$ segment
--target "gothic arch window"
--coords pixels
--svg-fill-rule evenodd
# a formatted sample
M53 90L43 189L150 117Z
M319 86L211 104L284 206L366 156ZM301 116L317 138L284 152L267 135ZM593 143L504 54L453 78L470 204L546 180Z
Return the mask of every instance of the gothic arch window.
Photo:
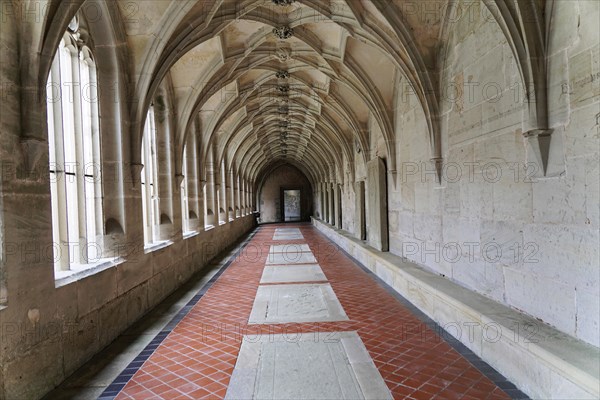
M144 226L144 240L145 244L151 244L159 241L160 233L160 214L159 201L158 178L158 159L156 143L156 129L154 107L155 106L151 105L148 112L142 140L142 152L141 156L143 167L141 174L142 205Z
M89 36L82 20L77 15L71 22L60 43L54 58L47 82L47 111L53 244L56 278L61 277L60 271L67 271L100 261L102 253L100 240L103 236L100 133L96 66Z

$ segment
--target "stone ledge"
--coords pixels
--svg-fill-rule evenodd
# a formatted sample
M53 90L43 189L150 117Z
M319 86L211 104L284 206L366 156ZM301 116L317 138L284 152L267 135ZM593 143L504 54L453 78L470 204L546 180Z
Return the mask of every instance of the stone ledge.
M147 244L144 245L144 253L146 254L154 252L168 247L174 243L172 240L162 240L158 241Z
M312 222L315 227L412 303L471 350L511 381L521 390L533 398L588 399L600 399L600 349L561 332L535 319L460 286L442 277L427 271L415 264L393 254L380 252L352 237L346 232L332 227L322 221L312 218Z
M58 288L94 275L106 270L118 266L126 261L121 257L115 257L110 259L103 259L95 263L71 266L71 270L65 271L55 271L55 287Z
M196 230L192 231L184 232L182 235L182 236L184 240L197 236L200 234L200 231Z

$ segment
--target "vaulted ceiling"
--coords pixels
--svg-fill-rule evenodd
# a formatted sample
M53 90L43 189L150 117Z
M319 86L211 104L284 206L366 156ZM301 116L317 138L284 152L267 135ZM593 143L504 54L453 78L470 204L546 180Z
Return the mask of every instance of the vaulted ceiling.
M402 72L416 88L431 85L431 78L422 79L435 67L435 57L440 38L442 14L447 0L432 2L437 18L423 25L420 13L400 20L402 6L415 4L404 1L262 1L183 2L150 2L142 18L149 18L143 23L126 24L129 48L144 50L135 57L146 61L140 71L138 66L135 73L140 77L137 88L140 97L147 100L139 104L136 117L141 119L150 99L146 96L167 80L172 88L177 113L178 141L181 149L188 133L200 132L201 151L216 147L216 162L224 158L246 168L255 177L274 163L285 161L299 166L315 181L334 172L333 165L341 167L344 159L353 160L356 146L369 153L368 133L370 124L374 124L386 139L392 153L394 93ZM126 15L128 2L121 2L122 13Z
M254 181L275 165L286 162L301 168L313 182L340 178L345 165L352 171L355 157L369 157L369 134L374 131L383 138L389 169L395 170L394 116L395 100L401 82L411 87L423 110L429 130L423 138L430 145L432 159L441 160L439 75L450 21L457 11L455 0L432 0L425 2L406 0L169 0L100 2L96 0L74 2L51 2L48 14L70 16L83 4L83 13L92 14L91 5L102 3L102 9L112 17L117 45L122 47L127 71L128 95L133 98L127 111L130 115L131 161L139 164L141 136L148 107L161 90L168 92L175 124L176 168L180 172L181 155L188 135L198 135L202 160L208 160L208 148L215 152L211 159L219 166L221 161ZM532 61L544 54L538 27L543 26L544 1L482 0L476 7L488 7L511 43L526 87L537 87L533 77L543 65ZM545 111L532 108L530 112L534 127L545 129ZM54 26L47 26L46 37L50 37ZM533 15L538 19L523 20L522 15ZM120 22L113 21L118 13Z

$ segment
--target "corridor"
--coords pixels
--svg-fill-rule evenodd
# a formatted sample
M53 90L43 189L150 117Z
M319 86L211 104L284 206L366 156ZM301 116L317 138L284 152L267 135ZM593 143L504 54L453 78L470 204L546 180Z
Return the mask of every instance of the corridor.
M309 224L259 226L232 254L216 273L159 332L100 395L100 399L246 399L255 398L268 399L403 398L426 399L432 398L495 399L527 397L499 374L429 320L356 263ZM83 395L72 391L68 394L76 398ZM102 352L93 362L102 359Z

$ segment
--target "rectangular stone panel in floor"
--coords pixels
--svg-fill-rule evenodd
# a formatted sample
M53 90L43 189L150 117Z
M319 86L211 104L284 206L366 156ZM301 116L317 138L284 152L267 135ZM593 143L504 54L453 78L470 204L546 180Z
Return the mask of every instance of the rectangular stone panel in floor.
M308 265L273 266L266 266L263 273L260 283L275 283L298 282L305 282L326 281L327 279L322 270L318 264L312 264Z
M280 285L259 286L249 320L249 324L263 324L315 322L338 321L348 320L346 313L336 297L330 284L287 284Z
M236 364L225 399L380 399L392 399L391 394L359 336L356 332L318 332L312 333L279 335L249 336L244 337Z
M296 240L300 240L304 239L303 235L300 233L296 234L276 234L273 236L273 240Z
M274 233L273 240L299 240L304 239L304 238L299 228L277 228Z
M269 253L279 253L294 254L304 252L311 252L310 248L308 244L285 244L283 245L274 245L270 246L270 250Z
M317 260L311 252L302 252L300 253L272 253L268 255L266 262L267 265L279 265L302 264L310 264L317 263Z
M276 228L275 231L277 233L300 233L300 229L298 228Z

